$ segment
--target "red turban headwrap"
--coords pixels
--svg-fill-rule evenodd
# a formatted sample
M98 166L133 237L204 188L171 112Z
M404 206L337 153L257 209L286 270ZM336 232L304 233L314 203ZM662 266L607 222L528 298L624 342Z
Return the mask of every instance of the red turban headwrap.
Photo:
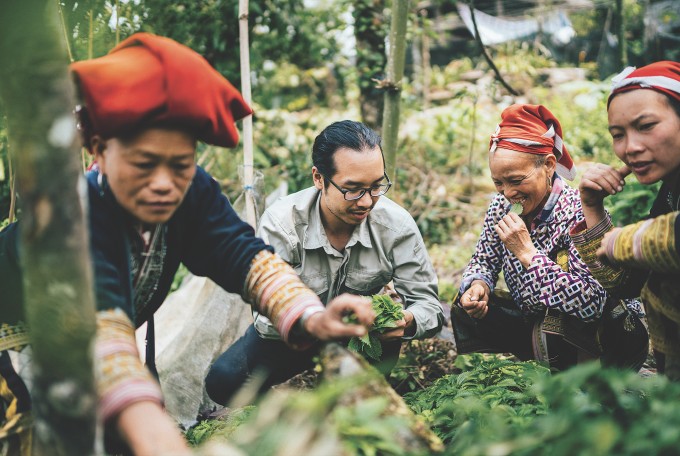
M122 42L103 57L74 63L70 65L85 104L86 114L87 142L94 133L106 139L122 135L153 124L165 124L179 127L193 134L199 140L209 144L226 147L234 147L238 142L238 132L233 122L253 113L236 88L221 75L202 57L193 50L170 39L146 33L137 33Z
M614 96L622 92L637 89L651 89L662 93L676 100L680 101L680 63L669 61L659 61L637 69L634 67L628 67L612 79L612 89L608 101L608 106Z
M495 132L491 137L490 148L491 153L498 147L538 155L554 154L557 159L556 173L572 181L576 175L576 168L563 142L561 124L548 109L541 105L516 104L508 107L501 114L502 119Z

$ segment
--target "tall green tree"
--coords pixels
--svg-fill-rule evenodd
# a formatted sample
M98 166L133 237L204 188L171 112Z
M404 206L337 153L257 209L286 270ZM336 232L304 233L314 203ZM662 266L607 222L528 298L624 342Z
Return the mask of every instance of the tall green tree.
M404 72L406 43L406 29L409 12L409 0L393 0L392 7L390 33L390 47L385 80L383 84L386 90L384 96L383 137L383 148L385 152L386 172L396 182L396 154L398 143L398 139L400 112L400 102Z
M35 415L34 454L67 455L86 455L94 453L96 396L94 388L91 349L95 328L95 311L88 245L83 240L88 238L82 203L84 196L78 190L81 175L78 140L73 113L74 91L67 70L68 61L54 0L5 0L0 17L0 96L7 114L10 149L17 164L17 186L22 199L21 245L26 317L32 342L34 380L32 394Z
M377 86L376 80L382 80L385 73L385 68L387 61L385 43L388 28L385 13L385 0L355 0L353 4L354 32L356 41L356 65L360 95L359 101L362 120L373 129L380 130L382 126L384 103L384 94Z

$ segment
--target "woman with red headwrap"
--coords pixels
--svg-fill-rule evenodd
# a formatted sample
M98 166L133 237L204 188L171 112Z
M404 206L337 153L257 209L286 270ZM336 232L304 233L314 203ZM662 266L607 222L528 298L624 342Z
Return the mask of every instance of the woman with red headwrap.
M313 341L364 335L374 316L367 298L341 294L325 308L316 294L306 287L291 268L273 252L235 212L215 180L195 164L196 141L227 147L235 146L239 137L233 122L252 112L235 88L194 51L167 38L136 33L101 58L74 63L71 69L84 104L79 112L86 145L95 156L99 169L87 174L90 240L94 266L97 308L97 334L95 344L95 363L99 405L98 412L107 429L108 443L131 450L135 454L177 454L189 450L174 422L163 412L160 386L154 376L153 314L163 302L181 262L194 274L209 277L227 291L237 293L272 320L284 341L295 347L308 347ZM16 224L0 234L0 271L6 272L0 287L12 302L3 301L1 341L15 345L2 345L0 383L5 401L5 385L12 391L7 396L14 401L7 410L26 412L30 407L26 388L5 350L25 341L20 289L21 279L17 264ZM147 321L147 368L140 363L135 340L135 328ZM342 316L351 311L359 317L359 325L343 324ZM15 282L6 284L5 276Z
M608 102L608 120L615 154L625 165L619 170L600 163L584 173L580 187L585 220L574 229L573 239L582 257L594 275L610 292L623 297L640 295L645 305L650 333L659 371L664 372L672 379L680 380L680 290L677 285L680 278L680 225L678 218L680 207L680 62L661 61L636 69L628 68L615 78ZM614 228L603 206L604 198L623 190L625 176L632 172L640 183L648 185L661 181L662 185L646 220L621 228Z
M452 314L461 351L485 351L510 352L522 359L536 359L549 362L554 368L563 369L577 363L581 359L601 356L609 364L639 369L646 356L647 334L639 319L642 314L639 302L632 300L624 304L611 300L603 288L592 276L578 254L569 236L570 229L583 219L578 191L566 184L563 178L571 180L575 175L575 167L563 141L561 125L549 110L542 106L517 104L504 109L501 122L491 138L489 156L491 176L498 192L487 211L482 232L475 251L465 271ZM618 315L631 323L630 334L615 334L609 325L601 347L596 341L596 333L605 313L610 316L613 308L619 309ZM501 270L510 294L509 298L501 299L494 289ZM636 347L634 353L622 353L615 349L623 343ZM464 329L468 331L469 340L463 340Z

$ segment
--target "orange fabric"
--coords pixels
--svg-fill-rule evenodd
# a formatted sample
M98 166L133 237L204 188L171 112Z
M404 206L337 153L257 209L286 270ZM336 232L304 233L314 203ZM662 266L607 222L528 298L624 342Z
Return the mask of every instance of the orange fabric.
M613 79L613 87L608 100L608 106L614 96L619 93L642 88L655 90L664 94L676 100L680 101L680 63L671 61L658 61L640 68L628 67Z
M548 109L541 105L516 104L508 107L501 114L502 119L495 132L491 137L490 150L494 150L499 147L537 155L546 155L552 153L556 156L558 163L558 174L572 180L575 176L575 167L566 147L563 143L561 126L558 120Z
M134 131L147 125L168 124L185 129L195 135L197 139L209 144L226 147L234 147L238 142L238 132L233 122L253 113L234 86L221 75L201 56L189 48L170 39L146 33L137 33L122 42L103 57L73 63L71 67L86 107L86 141L95 134L110 138Z

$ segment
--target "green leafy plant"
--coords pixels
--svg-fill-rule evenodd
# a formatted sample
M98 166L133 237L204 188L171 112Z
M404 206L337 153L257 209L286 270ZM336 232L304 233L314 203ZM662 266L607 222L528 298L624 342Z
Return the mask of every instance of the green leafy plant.
M402 306L396 303L387 295L374 295L372 298L372 306L376 316L373 327L366 335L360 338L354 336L349 343L348 348L358 353L367 358L379 360L382 355L382 345L379 336L383 333L392 329L396 328L396 322L404 318ZM356 317L350 316L347 320L351 321Z
M458 356L454 365L463 371L457 375L449 375L441 378L424 390L407 394L404 399L414 412L424 417L438 436L447 444L452 444L461 449L475 439L486 439L485 433L492 433L495 428L508 424L520 428L525 427L535 416L546 412L546 406L540 398L528 392L531 386L536 380L549 376L549 368L533 362L516 363L505 357L477 354Z
M201 421L186 431L185 437L192 446L196 446L211 438L218 438L227 440L236 429L243 423L248 420L252 413L256 410L256 406L245 406L245 407L232 410L228 415L219 419L211 419Z

